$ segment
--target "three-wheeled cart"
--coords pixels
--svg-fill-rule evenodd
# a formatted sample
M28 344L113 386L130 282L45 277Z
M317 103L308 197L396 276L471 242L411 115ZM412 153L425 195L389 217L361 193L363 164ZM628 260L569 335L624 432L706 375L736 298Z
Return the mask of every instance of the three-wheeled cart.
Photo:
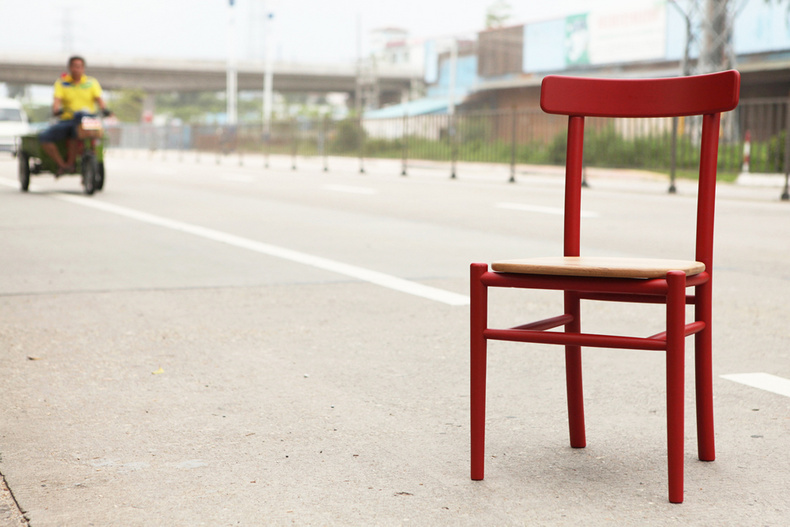
M101 121L93 117L84 117L77 128L78 152L74 170L66 173L59 172L57 163L43 151L38 135L28 135L22 136L18 152L20 189L24 192L28 191L31 176L46 173L50 173L57 178L63 175L77 174L81 176L85 194L91 195L96 191L103 190L105 175L103 155L104 151L104 136ZM61 141L56 144L61 155L65 160L67 156L67 141Z

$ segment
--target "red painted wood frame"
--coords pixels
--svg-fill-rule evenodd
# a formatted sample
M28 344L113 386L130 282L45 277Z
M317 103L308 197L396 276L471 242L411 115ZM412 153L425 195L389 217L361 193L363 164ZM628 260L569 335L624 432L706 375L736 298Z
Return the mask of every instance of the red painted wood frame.
M471 264L471 477L477 481L484 478L485 413L487 344L488 339L565 345L567 399L571 447L586 447L582 384L581 346L666 351L667 417L669 501L677 503L683 502L684 377L685 337L695 335L695 367L698 452L700 461L715 460L712 394L712 347L711 336L714 208L720 113L736 108L739 97L740 76L736 70L706 75L661 79L619 80L549 76L542 81L541 106L546 113L568 115L564 227L564 256L580 256L582 163L585 116L624 118L702 115L702 122L696 227L696 261L705 263L705 271L688 277L683 271L669 271L665 277L646 279L547 275L490 272L487 264ZM580 300L656 303L666 304L666 331L648 338L581 333ZM564 314L508 329L489 328L487 319L488 287L562 290L564 294ZM694 321L686 323L685 306L694 305ZM546 331L564 325L563 332Z

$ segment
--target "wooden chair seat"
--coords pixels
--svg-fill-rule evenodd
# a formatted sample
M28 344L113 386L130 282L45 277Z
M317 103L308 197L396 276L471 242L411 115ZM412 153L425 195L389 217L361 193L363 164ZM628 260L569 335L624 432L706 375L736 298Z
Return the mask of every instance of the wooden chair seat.
M701 262L688 260L656 259L605 257L542 257L536 258L504 260L491 263L492 271L498 272L524 274L572 276L619 278L663 278L671 271L683 271L689 277L705 271L705 264Z

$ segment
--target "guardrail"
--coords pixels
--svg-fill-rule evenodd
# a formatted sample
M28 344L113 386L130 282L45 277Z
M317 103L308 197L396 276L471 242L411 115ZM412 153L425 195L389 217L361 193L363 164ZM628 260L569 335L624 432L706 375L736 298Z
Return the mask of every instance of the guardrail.
M232 127L211 125L168 125L122 124L108 130L111 147L191 152L195 154L238 155L241 163L245 154L263 154L267 168L270 154L290 155L294 170L300 157L320 158L325 170L329 170L329 156L358 157L360 171L365 172L365 159L378 158L401 159L401 175L407 175L410 160L447 161L451 179L457 177L457 163L463 161L509 164L511 182L516 182L516 167L521 164L564 165L566 119L536 110L512 110L507 111L479 111L445 115L404 116L391 119L348 119L342 120L297 118L272 123L269 132L265 134L260 124L245 124ZM590 118L585 130L585 167L638 168L666 173L670 182L669 191L674 192L676 177L695 177L699 161L696 146L700 132L700 118L691 117L676 119L612 119ZM785 174L783 199L787 199L790 150L788 99L755 99L743 101L735 112L724 115L719 149L719 169L722 179L733 180L742 172Z

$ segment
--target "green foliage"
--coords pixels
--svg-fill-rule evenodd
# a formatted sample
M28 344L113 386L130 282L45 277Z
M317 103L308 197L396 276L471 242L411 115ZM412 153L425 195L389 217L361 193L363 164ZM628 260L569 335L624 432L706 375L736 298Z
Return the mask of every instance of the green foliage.
M160 114L166 114L178 119L185 123L196 123L205 121L206 114L214 114L226 111L226 103L219 93L213 92L175 92L171 93L158 94L156 97L156 112Z
M26 93L28 85L20 83L10 82L5 83L6 86L7 96L14 99L22 98Z
M422 129L421 135L398 136L401 121L369 123L370 134L362 129L357 118L351 117L342 121L303 118L272 123L271 141L262 146L258 128L241 148L252 150L267 148L270 153L306 156L332 155L398 159L402 158L441 161L459 161L509 164L564 165L566 153L566 134L564 127L554 128L558 132L548 139L537 134L528 142L513 142L509 115L503 122L500 115L466 115L458 119L456 134L447 133L446 121L427 119L420 126L407 126L412 130ZM655 129L625 128L613 122L602 126L591 125L586 128L584 162L585 167L642 169L668 174L671 168L671 131L665 128ZM784 157L784 132L765 141L752 143L752 171L780 172ZM677 138L676 161L676 176L696 178L699 166L699 137L681 134ZM731 180L741 170L743 143L721 141L719 148L718 164L720 180Z
M23 108L28 116L30 122L40 123L42 122L46 122L51 118L52 107L49 105L39 105L23 104Z
M766 140L762 141L751 141L750 164L750 168L751 172L771 173L779 173L784 171L786 131L782 131Z
M142 89L124 89L113 93L111 100L107 103L118 119L122 122L131 122L136 123L140 122L143 110L143 104L145 93Z
M354 118L348 118L338 123L329 144L329 151L334 154L353 154L358 153L366 136L365 132L359 125L359 121ZM365 144L367 154L376 149L371 150L371 145ZM377 144L372 146L378 148Z
M505 0L496 0L486 9L485 27L488 29L504 26L511 17L511 5Z

